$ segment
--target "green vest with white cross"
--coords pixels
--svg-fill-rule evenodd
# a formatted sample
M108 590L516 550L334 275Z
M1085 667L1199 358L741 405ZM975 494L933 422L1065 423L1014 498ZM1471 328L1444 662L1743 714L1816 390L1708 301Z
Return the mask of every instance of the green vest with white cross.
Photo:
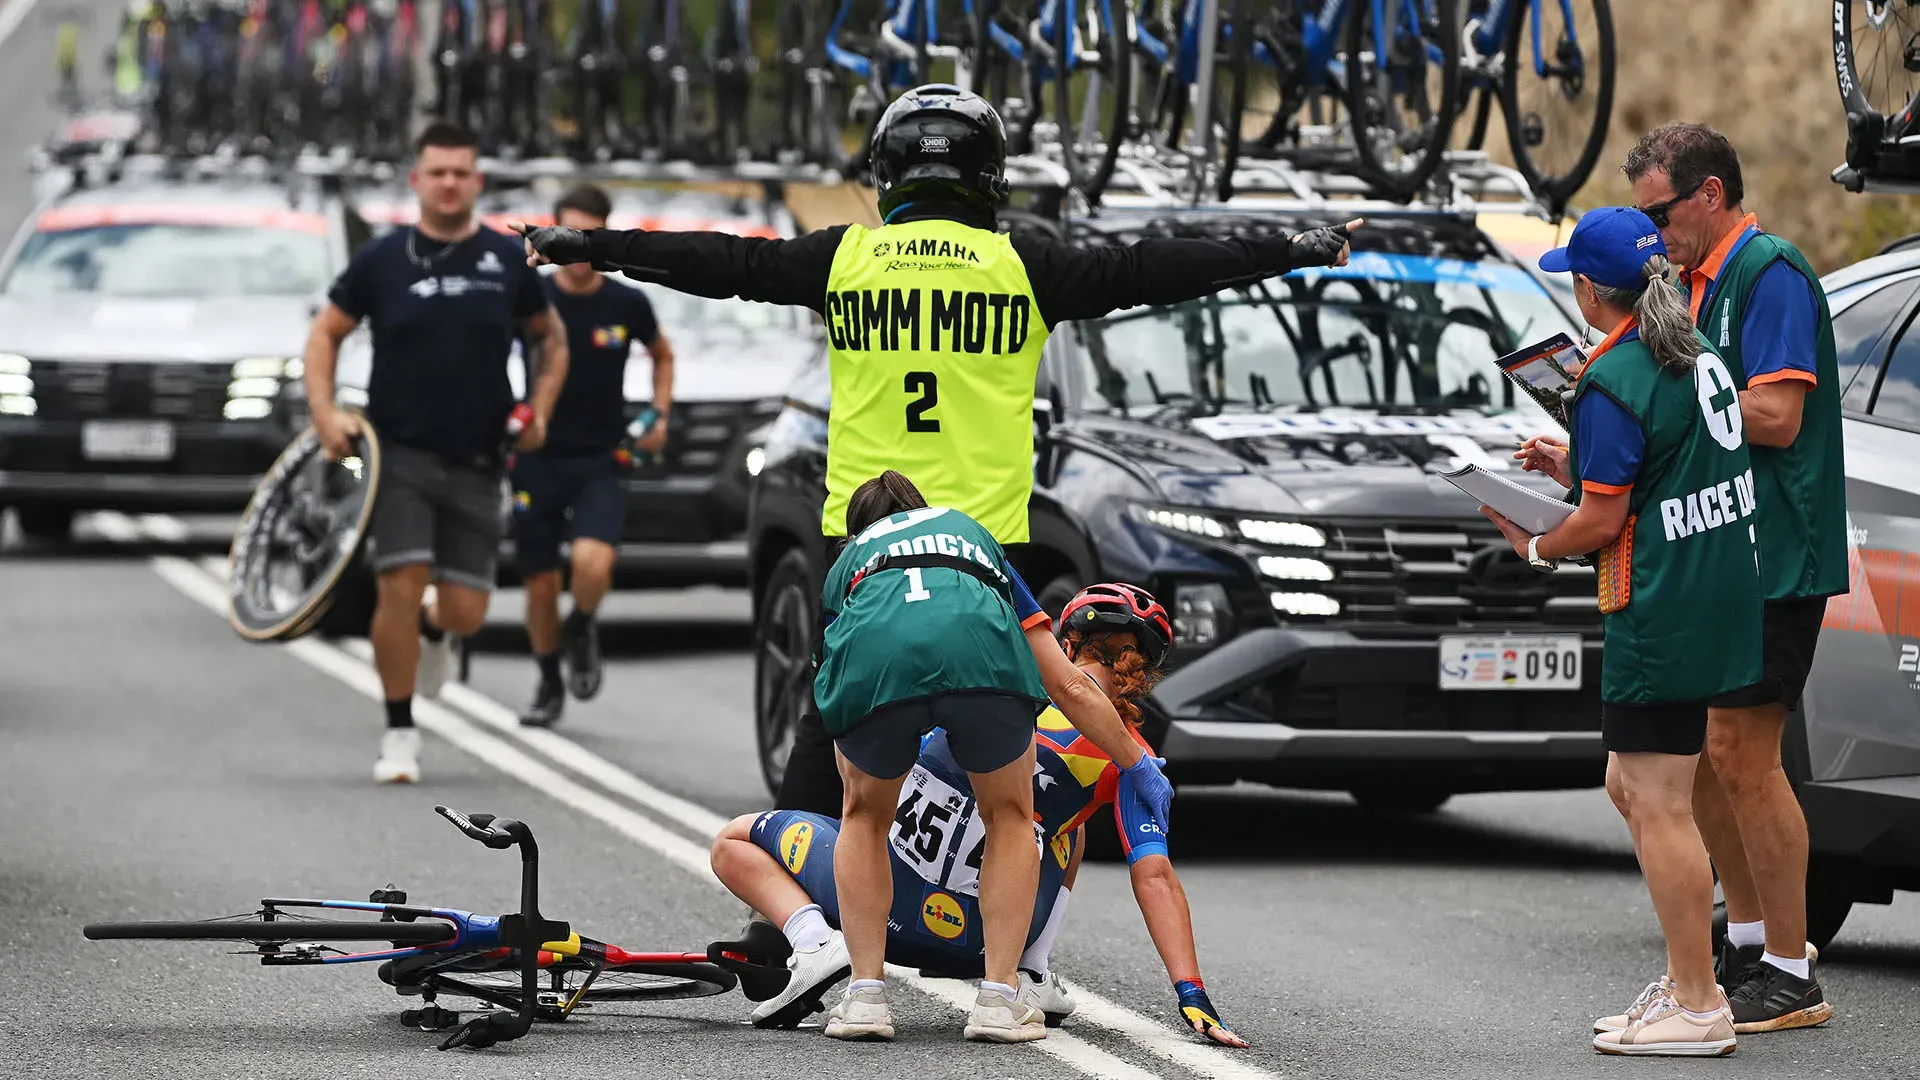
M1634 705L1696 701L1758 682L1761 677L1761 587L1755 535L1756 498L1735 383L1724 362L1696 331L1700 353L1691 372L1664 371L1635 332L1594 358L1581 374L1572 407L1575 415L1592 394L1610 397L1635 419L1645 437L1645 451L1628 497L1631 544L1628 603L1606 616L1601 693L1603 702ZM1577 421L1569 458L1576 493L1580 492Z

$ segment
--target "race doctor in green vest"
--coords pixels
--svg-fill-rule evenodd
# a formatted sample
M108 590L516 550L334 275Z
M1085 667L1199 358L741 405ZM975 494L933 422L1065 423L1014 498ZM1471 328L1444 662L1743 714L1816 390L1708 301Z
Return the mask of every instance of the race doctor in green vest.
M803 306L822 316L829 337L832 399L822 532L831 541L844 537L849 496L861 483L892 468L909 477L930 504L960 510L1014 550L1029 539L1027 508L1033 481L1033 409L1038 365L1049 333L1063 321L1095 318L1133 306L1174 304L1303 268L1345 264L1353 222L1294 235L1224 239L1148 238L1127 246L1076 247L1036 232L997 232L996 209L1007 197L1005 128L995 110L982 97L945 84L906 90L878 119L869 148L883 226L839 225L787 240L718 233L524 228L530 262L582 263L697 295ZM831 744L814 709L801 723L777 801L779 808L840 815L842 791ZM1111 730L1085 733L1124 767L1140 755L1115 716ZM1028 631L1047 632L1044 614Z
M1798 702L1807 681L1828 598L1849 591L1840 381L1829 309L1817 274L1793 244L1760 229L1756 215L1744 211L1740 159L1725 137L1701 124L1669 123L1646 134L1623 165L1639 205L1648 212L1685 275L1693 318L1733 374L1746 420L1759 509L1757 525L1765 603L1763 682L1713 711L1694 811L1713 858L1727 904L1728 934L1716 968L1731 997L1737 1029L1743 1034L1812 1026L1831 1017L1806 944L1807 828L1802 810L1782 768L1780 752L1788 711Z
M1622 1014L1595 1021L1594 1049L1611 1054L1722 1055L1736 1048L1732 1015L1713 973L1711 867L1691 810L1695 773L1707 735L1709 707L1761 680L1761 597L1755 484L1734 377L1692 324L1682 297L1669 282L1665 250L1652 220L1630 206L1591 210L1581 217L1566 246L1541 257L1542 271L1573 274L1575 298L1588 325L1607 333L1578 376L1570 411L1571 439L1565 450L1534 438L1515 455L1527 470L1545 472L1574 493L1577 510L1554 529L1535 536L1488 508L1482 508L1535 570L1552 572L1558 559L1598 551L1598 599L1605 630L1601 691L1603 744L1609 753L1607 788L1626 820L1667 945L1668 969Z

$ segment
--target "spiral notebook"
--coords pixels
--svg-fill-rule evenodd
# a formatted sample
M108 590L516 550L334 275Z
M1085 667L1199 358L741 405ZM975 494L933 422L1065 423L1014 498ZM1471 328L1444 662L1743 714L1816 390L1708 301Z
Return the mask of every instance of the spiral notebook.
M1441 473L1441 477L1482 504L1489 506L1534 535L1540 535L1550 531L1571 515L1576 508L1573 504L1516 483L1489 472L1476 465L1469 465L1453 472Z
M1586 354L1567 333L1559 333L1545 340L1501 357L1496 361L1502 374L1540 405L1565 430L1569 429L1567 407L1576 379L1588 360Z

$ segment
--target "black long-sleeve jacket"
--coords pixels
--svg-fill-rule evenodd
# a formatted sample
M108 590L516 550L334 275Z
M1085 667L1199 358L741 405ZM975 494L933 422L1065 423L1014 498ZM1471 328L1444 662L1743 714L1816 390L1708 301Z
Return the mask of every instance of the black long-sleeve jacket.
M1150 238L1127 245L1073 246L1034 231L1014 231L1010 240L1023 263L1040 313L1049 329L1064 321L1094 318L1134 306L1173 304L1322 262L1284 236L1222 239ZM795 305L823 313L832 263L847 226L833 226L789 240L745 237L719 232L652 232L641 230L596 230L587 233L593 266L696 295ZM991 231L994 219L949 205L908 206L896 223L939 217Z

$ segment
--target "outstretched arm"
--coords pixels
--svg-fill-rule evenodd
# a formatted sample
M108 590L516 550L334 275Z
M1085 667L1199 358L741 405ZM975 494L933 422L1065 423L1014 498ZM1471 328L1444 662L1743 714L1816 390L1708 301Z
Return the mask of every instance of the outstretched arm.
M1184 890L1165 854L1149 854L1132 863L1130 873L1135 896L1150 936L1175 987L1182 1019L1192 1029L1223 1045L1244 1049L1251 1044L1225 1027L1207 996L1197 960L1190 910Z
M824 308L827 281L845 226L827 228L792 239L749 237L719 231L663 232L600 229L583 232L556 226L532 228L517 223L512 226L524 235L530 264L588 262L601 271L619 271L636 280L657 283L682 292L714 298L734 298L805 307L818 312Z

